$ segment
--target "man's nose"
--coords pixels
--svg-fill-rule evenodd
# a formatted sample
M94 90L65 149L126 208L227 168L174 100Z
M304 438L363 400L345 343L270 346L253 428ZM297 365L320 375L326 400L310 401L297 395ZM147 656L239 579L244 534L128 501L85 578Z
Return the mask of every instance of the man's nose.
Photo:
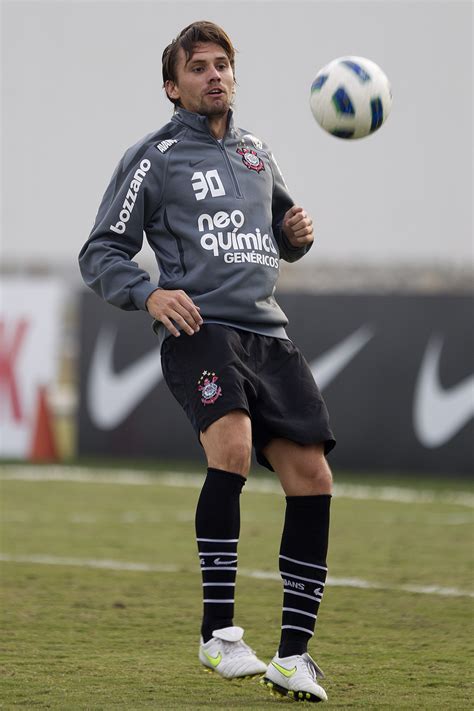
M219 71L218 71L216 67L212 66L209 73L209 80L212 81L220 81L221 77L221 75Z

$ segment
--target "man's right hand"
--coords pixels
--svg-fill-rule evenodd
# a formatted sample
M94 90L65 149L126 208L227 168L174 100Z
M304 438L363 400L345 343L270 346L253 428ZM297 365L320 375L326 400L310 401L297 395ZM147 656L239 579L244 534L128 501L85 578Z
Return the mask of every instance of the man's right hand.
M195 305L188 295L183 290L172 290L156 289L148 298L146 302L146 307L151 316L162 323L172 335L176 337L180 336L180 332L173 323L173 320L187 335L192 335L199 331L203 321L199 312L199 307Z

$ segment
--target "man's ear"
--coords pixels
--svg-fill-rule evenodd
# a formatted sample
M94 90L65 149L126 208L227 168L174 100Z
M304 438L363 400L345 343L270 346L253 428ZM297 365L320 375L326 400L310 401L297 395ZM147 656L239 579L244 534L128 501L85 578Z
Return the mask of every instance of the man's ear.
M167 94L170 99L177 100L180 98L180 94L176 84L172 81L168 79L165 83L165 90Z

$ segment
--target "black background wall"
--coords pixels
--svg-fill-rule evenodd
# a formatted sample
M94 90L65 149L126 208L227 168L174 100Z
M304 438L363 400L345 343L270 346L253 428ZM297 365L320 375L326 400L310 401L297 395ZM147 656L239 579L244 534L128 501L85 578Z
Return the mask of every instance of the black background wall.
M472 473L474 394L472 327L472 299L464 296L439 295L435 296L283 293L277 298L289 318L288 334L304 353L324 394L338 443L329 460L334 467L362 470L465 474ZM161 375L159 351L149 316L141 312L124 312L104 303L91 293L83 293L81 300L80 359L79 454L182 459L202 457L201 449L184 414L167 389Z

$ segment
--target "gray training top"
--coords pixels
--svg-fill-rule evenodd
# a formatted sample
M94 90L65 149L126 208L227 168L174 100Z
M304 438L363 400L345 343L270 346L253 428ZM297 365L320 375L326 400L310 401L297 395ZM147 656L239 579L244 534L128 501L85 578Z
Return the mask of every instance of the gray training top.
M288 320L273 296L279 271L279 258L292 262L302 257L309 247L293 248L281 229L284 214L293 204L280 171L270 151L262 141L243 129L234 127L231 111L224 140L218 141L210 132L207 117L179 108L165 127L147 136L128 150L117 167L101 203L91 235L81 251L79 261L85 283L108 302L127 310L146 309L145 302L157 286L150 283L150 275L131 260L142 247L144 233L156 257L160 273L158 289L183 289L200 309L204 323L218 323L274 337L287 338L285 329ZM155 331L162 337L169 334L159 322L154 322Z

